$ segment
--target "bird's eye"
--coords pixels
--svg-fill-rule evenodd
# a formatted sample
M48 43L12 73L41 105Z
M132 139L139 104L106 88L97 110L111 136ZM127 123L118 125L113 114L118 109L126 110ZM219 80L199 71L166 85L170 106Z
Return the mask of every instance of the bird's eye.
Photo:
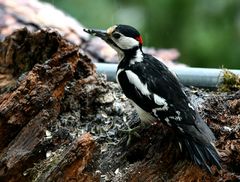
M118 33L115 33L112 35L115 39L118 39L122 36Z

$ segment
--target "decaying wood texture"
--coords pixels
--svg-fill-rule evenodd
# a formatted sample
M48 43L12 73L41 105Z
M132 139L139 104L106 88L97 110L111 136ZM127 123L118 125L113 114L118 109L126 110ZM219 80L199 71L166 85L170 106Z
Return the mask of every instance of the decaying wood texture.
M98 181L99 177L95 175L94 171L89 172L83 171L85 170L85 166L87 166L92 157L93 152L96 147L94 141L89 133L86 133L80 137L75 140L68 148L68 149L63 152L61 156L55 156L56 163L52 165L50 169L45 169L42 174L38 174L38 176L33 180L38 181L59 181L57 182L63 181L61 182L68 181L72 181L72 180L81 182L90 181ZM43 168L46 166L42 166Z
M190 162L186 153L180 151L171 131L158 123L143 129L139 131L140 137L133 138L130 145L126 147L127 134L120 131L127 128L125 122L132 126L139 124L139 119L131 105L116 83L107 82L104 76L97 75L92 61L112 60L112 54L108 54L109 49L101 44L99 49L99 40L95 39L91 40L81 35L79 25L74 24L79 28L73 28L74 36L70 36L71 28L67 27L66 35L63 26L57 27L61 34L51 29L43 29L35 16L28 16L27 12L33 13L50 6L46 4L43 5L37 1L26 1L0 0L0 7L1 25L5 25L1 28L0 57L0 181L94 181L127 181L131 182L144 181L240 181L240 129L239 125L240 117L240 91L220 92L203 90L195 88L186 89L189 96L217 137L216 145L222 158L223 171L218 171L213 167L214 175L210 174ZM35 11L26 11L39 5L39 9ZM22 26L28 27L13 31L10 27L18 28ZM9 22L13 22L16 20L16 26L10 26ZM175 53L170 53L170 57L179 56ZM16 8L21 2L22 8ZM49 22L43 26L52 26ZM53 6L48 11L54 11ZM4 21L8 18L12 21ZM91 60L85 54L91 56Z
M26 169L34 165L32 164L45 157L45 151L42 146L47 128L51 126L56 120L61 109L61 101L64 96L64 90L68 81L75 79L88 81L90 76L94 80L95 67L88 58L81 55L77 46L70 44L62 38L55 32L40 31L33 33L28 32L26 28L14 33L5 40L1 45L1 54L0 61L1 65L3 74L11 74L14 79L19 78L11 90L2 94L0 98L0 149L1 153L0 158L0 175L2 181L18 181L24 180L23 174ZM77 153L82 150L81 145L77 146L71 152ZM93 145L95 142L85 141L85 145ZM83 160L89 160L90 157L83 156ZM91 151L89 150L83 152L87 153ZM90 135L86 138L90 140ZM10 85L4 85L5 88Z

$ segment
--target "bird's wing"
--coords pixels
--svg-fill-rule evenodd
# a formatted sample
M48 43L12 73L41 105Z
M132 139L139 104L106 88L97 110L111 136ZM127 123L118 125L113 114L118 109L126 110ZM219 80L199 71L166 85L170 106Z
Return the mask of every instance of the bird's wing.
M181 116L185 119L181 122L185 122L185 124L193 124L194 118L190 118L188 116L195 117L195 111L193 107L190 103L184 92L183 92L179 82L175 76L168 70L168 68L159 61L153 57L149 55L144 55L144 61L130 66L126 71L122 72L118 75L118 79L121 86L125 95L132 100L145 111L152 112L158 113L162 113L162 115L159 115L160 119L165 119L164 117L174 116L177 115L176 111L182 112L182 114L189 113Z
M125 95L132 100L145 111L150 113L157 118L171 127L180 134L178 139L180 143L184 144L188 151L192 160L197 164L205 168L211 172L210 166L214 164L221 170L220 158L212 142L215 138L212 132L202 119L199 114L191 104L181 87L181 86L177 78L168 70L166 66L161 63L156 59L149 55L144 55L144 61L133 64L118 73L118 81L122 88Z
M206 132L204 135L209 135L208 138L210 141L214 138L212 133L196 111L193 105L189 101L186 95L182 89L180 84L177 78L169 71L167 67L160 62L160 61L149 55L144 55L144 61L139 63L134 64L129 66L127 70L119 73L118 78L120 84L122 88L125 95L136 103L140 107L144 110L151 113L154 116L169 125L173 125L179 129L181 132L183 129L186 134L192 135L196 135L197 138L202 138L206 137L201 135Z

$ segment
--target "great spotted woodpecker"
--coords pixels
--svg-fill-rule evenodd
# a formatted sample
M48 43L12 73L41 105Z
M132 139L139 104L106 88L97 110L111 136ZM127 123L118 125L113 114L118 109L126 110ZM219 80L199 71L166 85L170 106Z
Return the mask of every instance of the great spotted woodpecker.
M152 56L147 54L143 53L142 49L143 41L139 32L133 27L126 25L114 25L105 31L84 29L85 32L101 38L113 48L117 51L120 61L117 71L116 78L124 93L131 101L135 107L138 114L142 122L148 122L159 121L174 129L176 136L181 136L180 145L184 144L193 162L211 172L211 166L214 165L219 169L221 169L220 158L216 149L213 143L215 139L214 135L210 129L200 116L184 92L176 76L161 62Z

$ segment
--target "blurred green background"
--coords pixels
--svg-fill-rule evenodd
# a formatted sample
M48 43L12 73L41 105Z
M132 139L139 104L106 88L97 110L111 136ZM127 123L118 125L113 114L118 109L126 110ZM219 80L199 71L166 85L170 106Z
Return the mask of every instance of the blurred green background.
M128 24L134 26L142 33L145 46L160 48L177 48L181 54L180 61L189 65L199 67L231 68L240 69L240 0L140 0L77 0L43 0L52 4L78 19L84 26L94 28L105 29L114 24Z

